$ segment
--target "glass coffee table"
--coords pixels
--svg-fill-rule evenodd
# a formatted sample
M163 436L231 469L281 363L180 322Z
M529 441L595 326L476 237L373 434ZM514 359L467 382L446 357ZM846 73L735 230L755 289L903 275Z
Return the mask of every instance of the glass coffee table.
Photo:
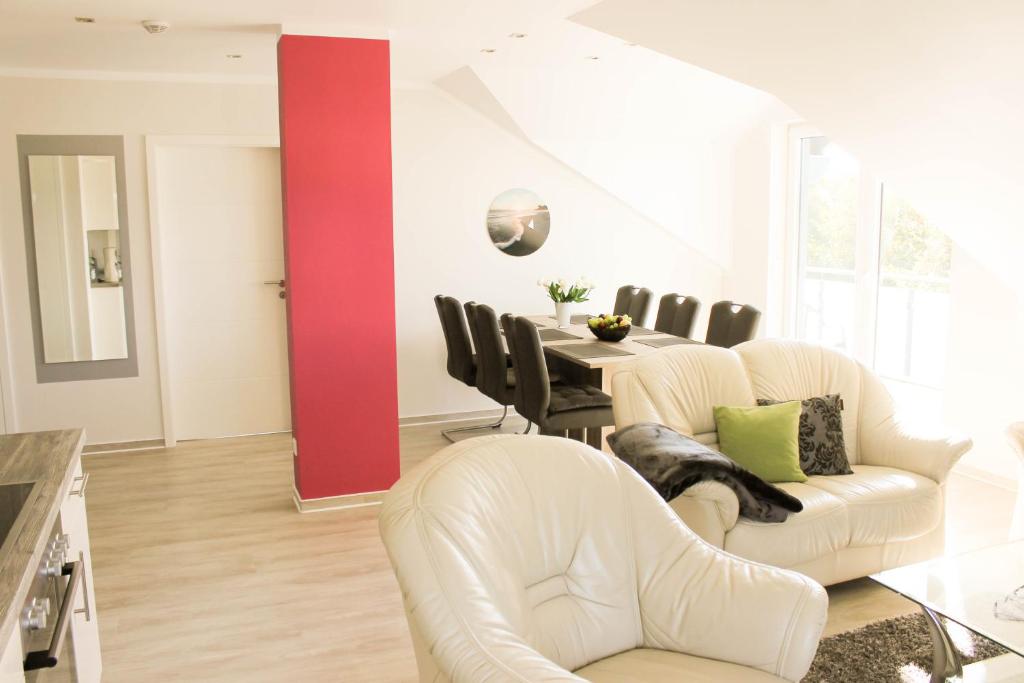
M869 577L879 584L918 604L925 616L930 629L933 651L932 682L958 680L1024 681L1024 621L1009 620L995 616L995 604L1024 585L1024 541L1018 541L884 571ZM960 656L939 617L943 617L1005 647L1011 654L963 667Z

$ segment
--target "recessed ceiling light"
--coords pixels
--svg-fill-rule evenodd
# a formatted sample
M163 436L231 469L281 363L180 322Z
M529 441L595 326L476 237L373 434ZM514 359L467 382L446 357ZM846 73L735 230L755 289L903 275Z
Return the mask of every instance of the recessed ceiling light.
M74 17L75 22L80 23L84 23L88 24L95 23L95 18L93 17L79 16Z
M595 61L600 59L600 57L599 56L589 55L591 56L587 56L586 59Z
M487 54L495 53L497 49L491 48L485 48L480 50L480 52Z
M515 32L510 34L509 33L509 37L519 39L527 37L525 33L521 33Z
M226 57L230 59L240 59L244 56L242 54L232 53L231 54L227 54Z

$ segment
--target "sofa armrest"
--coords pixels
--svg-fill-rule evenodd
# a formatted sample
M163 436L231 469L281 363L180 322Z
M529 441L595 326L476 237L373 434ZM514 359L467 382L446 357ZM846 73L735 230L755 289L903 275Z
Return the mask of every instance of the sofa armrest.
M860 460L863 464L883 466L906 470L930 478L941 485L957 461L972 447L973 443L969 438L950 435L940 428L925 430L919 427L910 428L896 416L892 397L878 377L864 369L864 383L861 401L860 428Z
M799 681L810 668L827 615L828 596L820 585L801 574L744 560L723 552L700 539L664 506L630 505L644 646L745 665L791 681ZM637 480L627 487L630 499L638 501L652 492L630 469L623 477Z
M667 503L676 512L685 525L707 542L719 548L724 547L725 534L736 525L739 513L739 502L735 492L722 483L715 481L705 481L692 486Z
M883 466L906 470L929 478L942 485L955 463L974 445L970 438L943 434L938 430L931 433L909 430L893 417L886 421L869 429L862 428L862 448L861 461L865 464Z

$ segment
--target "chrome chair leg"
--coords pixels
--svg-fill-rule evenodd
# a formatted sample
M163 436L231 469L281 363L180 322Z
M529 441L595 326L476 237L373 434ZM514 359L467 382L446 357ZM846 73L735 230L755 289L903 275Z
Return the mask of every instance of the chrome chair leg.
M525 429L521 434L524 435L529 434L529 433L532 428L533 424L531 421L527 420L527 425Z
M501 416L496 422L480 425L474 425L444 430L440 434L450 442L454 443L455 439L450 436L450 434L485 429L497 429L501 427L508 413L508 406L503 406L503 412Z

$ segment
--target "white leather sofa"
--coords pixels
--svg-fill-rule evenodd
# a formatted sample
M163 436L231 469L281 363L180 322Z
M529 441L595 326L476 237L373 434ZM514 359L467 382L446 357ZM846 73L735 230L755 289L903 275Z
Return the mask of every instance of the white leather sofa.
M709 683L799 681L811 664L826 617L827 598L822 587L804 576L729 556L698 539L634 471L620 461L579 442L554 437L501 435L464 440L439 452L403 476L384 499L379 527L402 591L421 681L461 683L575 681L602 683L684 681Z
M854 475L813 476L805 483L785 483L777 485L802 501L804 509L780 524L761 523L738 517L738 502L732 491L720 483L706 482L693 487L669 503L687 525L710 543L738 556L803 573L826 586L938 555L944 550L944 480L955 463L972 446L969 439L909 433L896 418L891 397L876 375L847 355L822 347L796 341L756 340L728 349L699 345L673 347L640 359L613 377L613 404L617 429L639 422L659 422L717 449L713 405L754 406L758 397L792 401L839 392L844 402L843 424L847 453Z

